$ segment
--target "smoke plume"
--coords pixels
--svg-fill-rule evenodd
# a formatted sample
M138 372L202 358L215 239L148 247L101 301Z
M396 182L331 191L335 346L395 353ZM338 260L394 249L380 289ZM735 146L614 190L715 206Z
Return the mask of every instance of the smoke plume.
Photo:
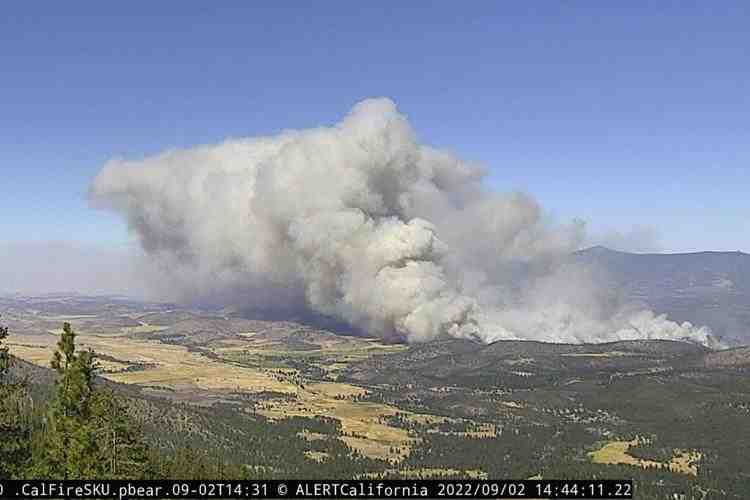
M584 223L559 224L549 218L534 198L524 193L496 194L483 185L483 169L443 151L419 143L409 123L389 99L370 99L357 104L343 120L332 127L285 132L277 136L231 140L218 145L166 152L140 161L111 160L98 175L91 188L92 202L122 214L148 254L162 287L176 299L222 300L240 306L267 308L303 308L346 322L370 334L419 342L446 335L489 342L500 339L532 339L562 342L596 342L630 338L691 338L705 343L710 333L686 323L679 325L649 311L630 308L614 293L598 288L595 273L570 263L566 257L586 240Z

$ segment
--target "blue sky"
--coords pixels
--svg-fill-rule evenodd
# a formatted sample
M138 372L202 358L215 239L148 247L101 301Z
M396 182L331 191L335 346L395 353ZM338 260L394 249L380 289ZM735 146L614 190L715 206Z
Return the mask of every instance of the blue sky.
M124 225L114 217L88 208L87 186L102 164L113 156L136 158L169 148L216 142L230 136L243 136L334 123L357 101L370 96L390 96L411 120L422 140L488 165L492 185L501 190L520 189L533 193L557 219L584 218L596 233L645 226L655 228L664 251L711 249L750 251L750 9L748 2L620 2L491 2L217 2L26 2L3 4L0 19L0 243L55 240L118 247L130 241Z

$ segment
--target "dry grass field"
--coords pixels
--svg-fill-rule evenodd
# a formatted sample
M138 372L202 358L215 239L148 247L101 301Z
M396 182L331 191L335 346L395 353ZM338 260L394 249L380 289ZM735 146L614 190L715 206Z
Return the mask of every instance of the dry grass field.
M687 450L675 450L675 454L669 462L660 462L641 459L627 453L630 448L639 444L640 440L636 438L630 441L611 441L607 443L599 450L589 453L589 456L594 463L607 464L622 464L635 466L643 468L654 467L665 467L674 472L685 474L693 476L697 476L698 470L698 463L702 457L699 452Z
M266 417L277 420L295 416L309 417L314 416L322 416L335 418L340 421L344 435L343 440L352 448L369 457L401 461L408 452L415 439L405 430L382 423L382 417L392 416L399 412L398 408L378 403L353 401L349 399L339 399L335 397L344 393L355 394L363 389L344 384L332 383L317 383L310 390L306 388L297 393L297 400L280 401L274 400L263 404L257 411Z
M317 462L321 463L325 461L330 458L329 454L325 452L313 451L304 451L305 456Z
M365 388L345 383L296 379L297 370L275 366L272 360L279 357L303 357L332 371L342 369L349 364L377 354L402 350L403 346L386 345L371 340L322 335L313 339L318 349L311 351L290 350L284 336L270 336L249 332L231 339L217 341L210 349L217 356L209 356L180 345L169 344L130 335L134 333L157 332L165 328L145 326L123 328L120 335L79 333L77 339L78 349L91 349L108 359L100 359L101 376L116 382L137 385L157 393L179 400L208 405L232 394L269 392L293 395L293 399L271 399L255 407L258 413L275 420L296 416L323 416L338 419L345 435L342 439L363 455L399 461L406 456L415 440L406 430L384 424L382 418L396 414L400 409L388 405L353 400L368 393ZM60 332L55 330L42 335L18 335L10 345L13 355L40 365L48 366ZM256 366L224 361L236 355L246 356L250 354L269 361ZM331 356L338 360L335 367L323 362L324 358ZM137 370L124 371L131 366L140 366Z

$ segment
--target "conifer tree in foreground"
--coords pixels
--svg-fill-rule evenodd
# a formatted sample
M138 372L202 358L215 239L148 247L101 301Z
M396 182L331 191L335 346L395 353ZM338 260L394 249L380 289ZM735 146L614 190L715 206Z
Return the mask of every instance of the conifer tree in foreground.
M146 473L148 462L148 450L139 427L135 424L129 415L123 401L110 389L96 389L90 407L90 426L98 444L99 459L101 463L102 473L109 479L127 479L140 478Z
M55 395L50 403L40 445L35 448L33 476L60 479L106 478L141 478L146 467L147 455L142 435L129 416L123 403L110 389L95 387L96 358L92 350L76 353L75 334L69 323L64 323L62 334L50 365L58 372Z
M93 478L98 476L99 466L96 440L88 424L90 404L93 391L93 383L95 368L95 359L91 350L77 354L75 346L75 334L69 323L64 323L63 330L50 366L58 372L54 398L50 403L46 419L43 438L35 457L34 476L61 479Z
M29 436L30 432L29 422L24 413L24 405L28 397L24 383L10 380L9 375L11 360L7 347L3 345L8 335L8 328L0 325L0 479L18 477L22 474L30 456Z

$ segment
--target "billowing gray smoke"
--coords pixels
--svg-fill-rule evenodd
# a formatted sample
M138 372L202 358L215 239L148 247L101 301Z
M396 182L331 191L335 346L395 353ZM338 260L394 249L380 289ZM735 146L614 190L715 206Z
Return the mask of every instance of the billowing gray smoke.
M708 331L678 324L648 311L626 308L615 294L600 291L594 271L577 267L564 259L585 240L582 222L560 225L548 220L535 199L523 194L496 194L483 185L483 170L446 152L419 144L409 123L389 99L370 99L357 104L345 119L333 127L283 133L277 136L228 141L218 145L168 152L140 161L112 160L95 179L91 190L94 203L122 213L150 257L161 283L180 298L214 298L263 308L291 304L345 321L371 334L422 342L443 335L492 341L499 339L533 339L564 342L605 341L626 338L692 338L705 343Z

